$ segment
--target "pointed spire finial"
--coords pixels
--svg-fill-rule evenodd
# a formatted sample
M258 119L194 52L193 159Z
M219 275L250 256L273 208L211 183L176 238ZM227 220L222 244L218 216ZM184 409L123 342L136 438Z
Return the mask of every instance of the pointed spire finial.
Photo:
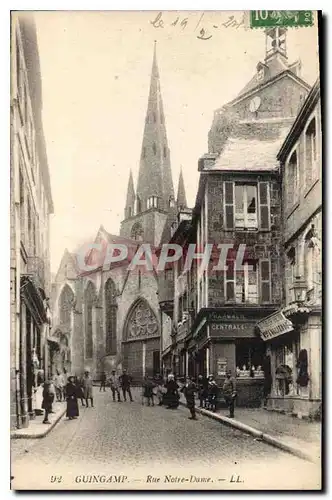
M185 189L183 175L182 166L181 164L180 170L178 186L177 201L177 206L180 210L187 207L187 203Z

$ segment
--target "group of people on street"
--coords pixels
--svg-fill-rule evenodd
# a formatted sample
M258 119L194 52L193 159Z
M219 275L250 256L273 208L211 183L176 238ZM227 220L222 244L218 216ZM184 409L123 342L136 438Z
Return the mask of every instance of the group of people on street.
M43 424L50 424L49 418L49 414L53 412L53 404L56 399L59 402L66 401L67 404L66 415L69 420L76 419L79 415L78 401L80 398L82 406L89 407L89 402L93 408L93 382L89 370L86 370L83 377L79 378L74 375L69 375L65 372L61 374L57 371L55 375L49 380L46 380L43 385L42 402L42 409L45 410Z
M155 406L154 396L156 396L158 406L164 406L168 409L177 409L180 403L180 393L184 394L190 414L190 419L196 420L196 396L200 402L198 407L216 411L219 388L212 374L207 377L199 375L196 381L193 377L187 377L185 383L180 387L173 374L168 374L166 382L163 378L159 373L153 377L145 376L142 385L142 405ZM66 415L69 420L76 419L79 415L78 401L80 398L82 406L89 407L89 402L94 408L93 389L93 383L90 371L86 370L82 378L57 371L53 378L43 384L43 396L42 407L45 411L43 423L49 424L49 414L53 412L52 406L54 401L66 401L67 405ZM109 380L105 372L101 373L100 390L106 392L106 385L110 386L113 402L121 402L121 392L123 401L127 402L127 395L131 403L133 400L131 389L132 383L132 378L124 368L121 375L117 375L116 370L112 370ZM228 369L222 390L224 399L229 409L229 417L234 419L234 409L236 397L236 384L230 370Z

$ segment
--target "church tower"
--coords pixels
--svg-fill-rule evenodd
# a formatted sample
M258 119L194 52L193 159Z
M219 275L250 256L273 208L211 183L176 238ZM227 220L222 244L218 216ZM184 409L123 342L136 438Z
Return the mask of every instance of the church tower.
M175 205L174 191L170 159L170 151L168 145L163 105L160 86L160 79L156 51L156 42L155 42L148 100L141 151L139 171L136 194L131 173L129 178L125 214L125 218L121 224L121 236L131 238L158 246L160 242L163 230L169 213Z

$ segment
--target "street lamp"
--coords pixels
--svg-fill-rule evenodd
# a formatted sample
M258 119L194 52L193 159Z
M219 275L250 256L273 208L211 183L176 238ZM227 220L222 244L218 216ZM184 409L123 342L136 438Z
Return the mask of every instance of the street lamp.
M292 288L291 286L291 290L293 290L294 301L298 303L302 303L305 302L307 289L307 285L305 280L301 279L301 277L295 277L295 279Z

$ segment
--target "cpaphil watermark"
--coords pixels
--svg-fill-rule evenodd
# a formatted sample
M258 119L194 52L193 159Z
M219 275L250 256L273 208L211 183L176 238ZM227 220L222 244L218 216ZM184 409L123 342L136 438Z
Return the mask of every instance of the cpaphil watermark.
M245 244L236 245L231 243L214 244L208 243L200 248L194 243L190 244L186 247L176 244L165 244L157 249L147 243L142 243L135 248L121 243L91 243L83 246L76 254L77 265L80 273L88 273L100 269L107 271L117 265L126 265L128 271L134 271L138 269L144 272L160 272L170 268L181 259L183 263L182 272L189 271L195 262L200 272L208 271L209 273L227 271L230 264L235 271L253 270L248 255Z

